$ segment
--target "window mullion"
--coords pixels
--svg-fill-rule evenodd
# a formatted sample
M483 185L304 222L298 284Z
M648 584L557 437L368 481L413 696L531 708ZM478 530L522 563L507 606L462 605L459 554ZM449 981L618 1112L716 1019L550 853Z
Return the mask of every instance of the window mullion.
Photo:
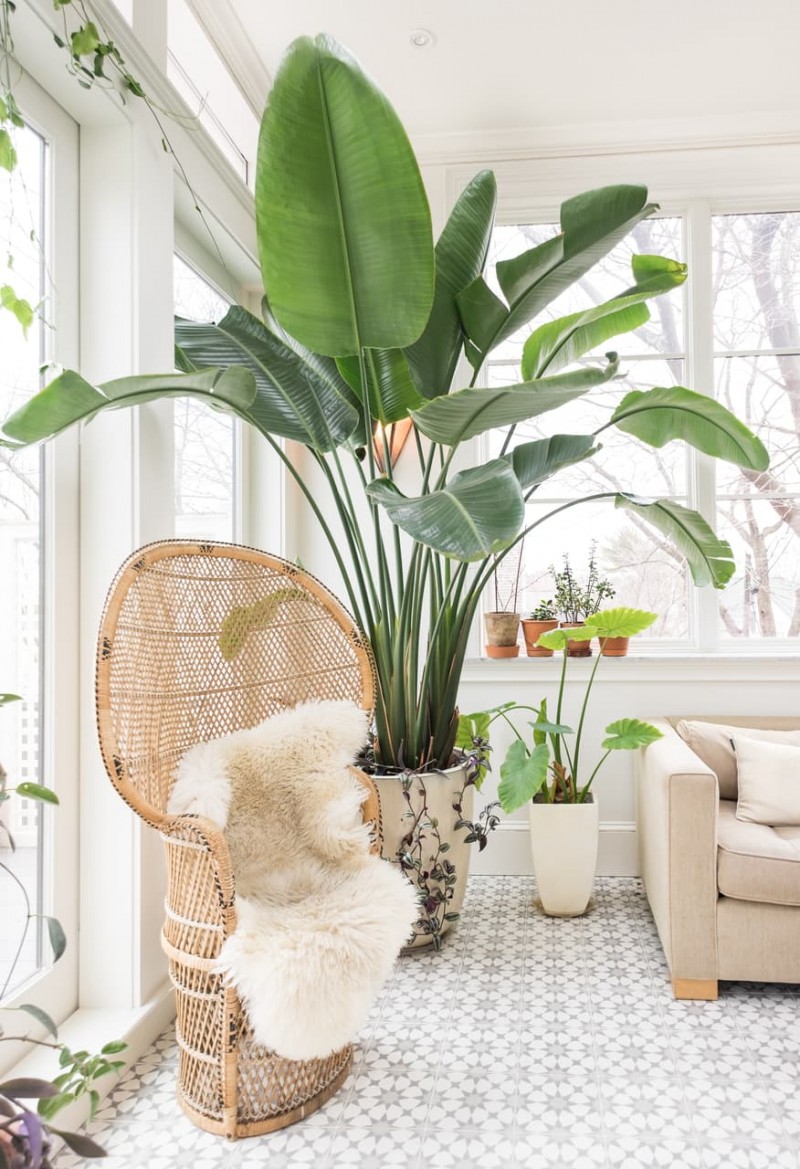
M713 311L714 304L711 207L709 203L697 201L690 204L687 215L687 257L689 268L687 331L687 384L698 391L713 397L715 392ZM694 450L687 450L688 491L690 503L714 526L716 522L716 479L715 460ZM690 590L691 619L695 644L701 650L712 651L718 648L719 609L717 592L711 588Z

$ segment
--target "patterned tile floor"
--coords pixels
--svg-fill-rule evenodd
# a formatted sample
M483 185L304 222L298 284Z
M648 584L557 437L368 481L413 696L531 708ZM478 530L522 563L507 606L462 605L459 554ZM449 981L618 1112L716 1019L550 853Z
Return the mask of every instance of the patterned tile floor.
M665 962L640 882L633 879L598 879L592 912L578 920L547 919L534 905L534 881L521 877L473 877L459 930L440 956L425 953L402 959L360 1038L352 1073L338 1096L304 1122L277 1133L231 1144L191 1127L174 1101L175 1045L167 1032L122 1080L90 1129L109 1151L107 1169L302 1169L392 1169L462 1169L639 1169L800 1169L800 992L790 987L728 983L717 1003L677 1003L672 998ZM57 1159L57 1169L82 1164L67 1151Z

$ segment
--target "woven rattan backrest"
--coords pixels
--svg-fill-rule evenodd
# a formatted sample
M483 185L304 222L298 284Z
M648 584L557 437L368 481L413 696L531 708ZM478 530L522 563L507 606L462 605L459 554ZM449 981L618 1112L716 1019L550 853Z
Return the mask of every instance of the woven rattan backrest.
M374 699L374 675L370 647L338 601L317 580L285 561L251 549L231 545L170 541L144 546L122 566L110 590L100 630L97 664L97 710L101 748L108 773L123 798L151 824L162 823L176 764L190 746L258 723L271 715L305 701L346 698L371 711Z

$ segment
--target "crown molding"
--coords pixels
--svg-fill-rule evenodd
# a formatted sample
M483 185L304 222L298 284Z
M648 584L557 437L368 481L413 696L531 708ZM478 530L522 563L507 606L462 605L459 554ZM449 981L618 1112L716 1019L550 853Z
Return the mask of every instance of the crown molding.
M256 118L261 118L267 94L272 84L271 76L253 45L238 15L228 0L186 0L187 5L203 28Z

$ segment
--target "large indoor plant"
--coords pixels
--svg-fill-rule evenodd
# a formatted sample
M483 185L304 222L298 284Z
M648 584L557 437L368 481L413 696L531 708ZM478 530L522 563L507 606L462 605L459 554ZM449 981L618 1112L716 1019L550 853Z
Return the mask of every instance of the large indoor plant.
M290 47L273 86L262 121L256 180L257 227L264 284L263 319L236 306L217 324L177 323L180 374L125 378L94 387L73 371L64 372L5 423L7 442L34 443L110 407L127 406L165 395L191 395L241 417L264 436L295 480L333 553L353 612L374 650L378 682L372 763L378 775L401 775L402 782L384 786L384 826L389 849L416 876L423 892L420 931L436 941L455 911L465 867L446 857L454 830L480 836L469 812L470 774L439 775L453 763L459 681L474 615L496 563L548 517L525 524L525 500L561 469L593 455L601 430L615 426L656 448L675 438L750 469L767 467L766 450L748 429L712 399L681 387L629 392L595 433L561 434L511 447L515 424L551 412L614 378L620 365L616 354L578 365L595 347L649 319L645 301L684 283L686 266L660 256L634 256L630 289L606 303L535 327L524 347L521 382L501 387L479 386L482 365L494 347L532 321L655 209L642 186L612 186L571 198L562 205L558 235L495 268L501 295L492 292L483 275L494 218L496 188L493 173L484 170L465 186L434 249L428 200L411 146L393 108L348 53L328 37L301 38ZM695 584L722 587L734 571L731 551L698 514L668 500L649 500L616 491L589 496L633 512L686 555ZM399 491L389 457L386 426L410 417L419 473L413 495ZM461 452L469 441L497 427L510 427L501 456L464 468ZM303 444L314 467L313 482L300 472L281 439ZM443 784L443 816L428 805L433 786ZM372 439L385 454L380 475Z
M603 755L590 771L581 768L585 723L591 692L602 656L597 657L586 681L575 730L562 721L570 640L587 641L593 637L630 637L651 626L658 615L630 608L621 607L595 612L578 628L552 630L541 635L538 644L563 653L554 721L549 718L546 699L537 707L506 704L498 711L516 734L500 769L499 800L504 811L510 813L528 804L534 870L543 911L554 916L580 916L589 904L597 861L599 817L593 784L605 760L616 751L637 749L662 737L657 727L637 719L623 718L608 724L601 745ZM532 711L536 716L529 739L517 730L513 717L515 711Z

